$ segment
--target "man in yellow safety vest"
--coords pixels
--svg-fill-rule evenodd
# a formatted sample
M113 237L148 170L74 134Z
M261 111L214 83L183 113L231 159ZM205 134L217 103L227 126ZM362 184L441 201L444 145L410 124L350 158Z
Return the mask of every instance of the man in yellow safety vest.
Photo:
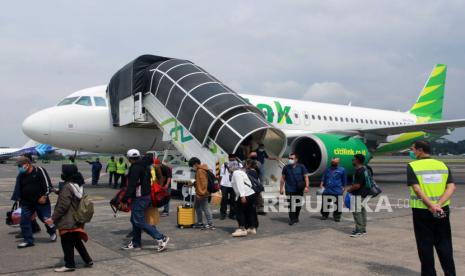
M116 186L116 183L113 183L114 180L116 180L116 164L115 157L113 156L111 156L109 161L107 162L106 171L107 172L109 173L109 186L113 186L112 185Z
M117 163L116 161L116 169L115 182L113 186L114 189L116 189L119 181L119 179L121 179L120 188L122 188L125 183L125 177L126 171L128 167L126 162L124 161L123 157L120 157L118 161Z
M450 214L449 206L451 197L455 190L455 185L450 170L442 161L436 160L430 157L431 148L428 142L424 141L418 141L413 144L410 155L416 160L408 164L407 169L407 181L410 193L410 206L412 210L414 231L421 265L421 275L436 275L434 256L434 249L435 247L443 270L445 275L456 275L453 254L451 227L449 218Z

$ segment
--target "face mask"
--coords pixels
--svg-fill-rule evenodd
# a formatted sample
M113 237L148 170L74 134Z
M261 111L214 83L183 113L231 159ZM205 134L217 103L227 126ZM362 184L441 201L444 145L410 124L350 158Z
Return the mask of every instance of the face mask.
M409 151L409 157L414 160L418 159L417 158L414 153L413 151Z
M295 160L289 159L288 162L288 164L293 165L295 162Z
M22 166L18 168L20 174L23 174L27 172L27 168L26 168Z

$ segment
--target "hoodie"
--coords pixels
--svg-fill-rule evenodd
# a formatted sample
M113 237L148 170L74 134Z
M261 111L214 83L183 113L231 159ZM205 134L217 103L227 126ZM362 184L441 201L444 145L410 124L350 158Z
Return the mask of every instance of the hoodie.
M195 188L197 197L203 198L209 196L208 187L208 167L206 164L202 164L198 166L196 173L196 177Z
M56 226L60 229L73 229L81 226L75 220L73 215L77 212L79 206L80 200L83 195L83 187L71 182L66 182L62 189L60 190L57 202L55 206L52 218Z

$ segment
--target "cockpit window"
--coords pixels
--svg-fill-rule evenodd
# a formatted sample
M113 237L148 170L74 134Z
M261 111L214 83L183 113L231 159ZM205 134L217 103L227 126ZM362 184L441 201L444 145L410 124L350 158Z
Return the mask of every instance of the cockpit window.
M92 106L91 98L88 96L82 96L76 103L76 104L86 106Z
M63 99L59 104L58 102L58 106L69 105L76 101L77 98L78 100L78 97L71 97Z
M106 105L106 100L104 98L100 97L94 97L94 101L96 106L101 106L105 107Z

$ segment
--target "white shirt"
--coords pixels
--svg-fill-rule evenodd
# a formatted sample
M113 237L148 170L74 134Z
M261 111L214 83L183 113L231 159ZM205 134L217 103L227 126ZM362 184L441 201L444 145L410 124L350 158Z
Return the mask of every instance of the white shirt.
M235 170L233 174L231 183L236 195L236 200L240 197L246 197L255 194L254 190L251 187L252 185L250 180L247 174L242 170Z
M226 165L223 164L223 165L220 171L221 181L220 185L226 187L232 187L232 185L230 179L230 174L228 169Z

